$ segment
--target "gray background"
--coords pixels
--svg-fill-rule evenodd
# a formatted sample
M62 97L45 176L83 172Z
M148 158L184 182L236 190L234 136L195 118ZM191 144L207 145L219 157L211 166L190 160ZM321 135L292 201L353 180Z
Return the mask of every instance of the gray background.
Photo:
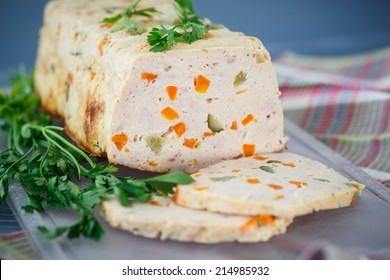
M305 0L276 0L272 1L250 0L193 0L195 6L201 16L211 18L215 22L224 24L233 30L243 32L249 35L259 37L274 56L286 51L294 51L307 54L330 55L361 52L384 46L390 45L390 0L329 0L325 1ZM0 72L24 62L29 67L33 66L35 58L39 27L42 23L42 11L47 0L0 0Z

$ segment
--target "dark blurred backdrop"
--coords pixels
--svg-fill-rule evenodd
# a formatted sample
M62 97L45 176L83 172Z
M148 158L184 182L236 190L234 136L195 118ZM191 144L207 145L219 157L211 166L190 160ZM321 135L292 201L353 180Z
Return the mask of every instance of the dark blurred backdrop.
M303 0L275 0L271 1L253 0L193 0L195 6L201 16L210 18L217 23L222 23L233 30L243 32L261 39L274 57L286 51L293 51L301 53L320 55L333 55L362 52L385 46L390 45L390 0L329 0L325 1ZM0 72L24 62L30 68L34 64L39 28L42 23L42 16L43 8L47 0L0 0Z

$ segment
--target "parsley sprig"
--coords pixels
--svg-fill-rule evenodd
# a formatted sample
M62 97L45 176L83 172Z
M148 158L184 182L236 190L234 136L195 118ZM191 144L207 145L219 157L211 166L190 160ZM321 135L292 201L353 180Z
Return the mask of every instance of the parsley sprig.
M63 128L51 125L51 118L39 109L40 99L34 92L33 75L26 75L22 68L18 74L10 79L11 86L10 93L0 88L0 118L3 122L1 128L8 133L7 149L0 151L0 202L4 201L7 196L10 183L15 180L20 183L27 195L29 202L22 208L28 212L44 212L47 207L71 209L79 213L80 217L76 222L70 225L50 230L42 226L37 229L51 239L65 234L70 238L84 237L99 240L105 232L94 216L94 210L101 201L114 194L122 206L130 207L134 202L148 202L154 194L170 195L177 184L188 184L194 181L189 175L182 172L175 172L146 179L137 179L133 177L124 177L113 175L119 169L115 166L96 163L85 153L63 136ZM79 180L86 180L86 186L82 187Z
M169 29L162 25L160 28L154 27L149 33L147 38L148 42L152 47L150 50L152 52L162 52L171 49L175 43L182 42L189 44L201 39L204 38L205 34L209 31L209 27L204 24L200 18L196 16L196 13L190 0L175 0L174 6L177 14L179 18L180 23Z
M125 9L116 15L115 16L103 19L102 23L111 23L116 24L111 28L111 32L115 32L123 30L130 32L130 34L135 35L143 34L145 31L145 26L141 23L130 18L135 15L142 16L147 18L151 18L153 14L159 12L155 8L151 8L141 9L137 10L137 7L141 0L137 0L134 4L132 4L129 8Z

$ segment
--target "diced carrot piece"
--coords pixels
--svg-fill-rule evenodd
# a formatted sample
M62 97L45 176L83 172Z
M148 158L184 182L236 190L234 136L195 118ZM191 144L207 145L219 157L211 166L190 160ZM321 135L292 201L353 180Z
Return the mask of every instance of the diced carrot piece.
M194 82L195 88L195 90L199 93L206 93L210 85L210 80L206 78L206 77L202 75L198 75Z
M243 231L251 227L258 227L258 224L256 218L252 218L247 221L247 222L240 226L240 230Z
M257 145L249 144L244 144L243 146L243 150L245 157L253 156L255 154L256 146Z
M263 214L249 219L246 223L243 224L240 228L241 231L245 230L251 227L258 227L262 225L273 226L274 226L274 224L275 218L271 215L267 214Z
M298 187L299 188L301 188L305 186L307 186L309 185L305 182L294 181L290 181L288 182Z
M90 80L93 80L95 78L96 72L92 71L90 71Z
M152 200L148 202L152 205L161 207L164 206L164 205L159 202L155 200Z
M250 178L252 179L247 179L247 182L251 184L260 184L261 183L259 179L255 178Z
M282 163L283 165L289 167L294 167L292 168L296 167L294 163L292 162L288 163Z
M111 139L112 141L116 146L118 150L119 151L123 150L122 149L126 144L128 140L128 136L126 134L122 133L121 134L113 135Z
M209 32L205 34L204 37L206 39L214 37L214 35Z
M204 138L214 136L216 135L216 132L205 132L203 135Z
M173 120L177 119L179 116L179 115L175 110L168 106L169 107L167 107L163 110L160 112L162 116L168 120L172 121Z
M210 188L206 186L206 187L195 186L194 189L198 191L204 191L209 189Z
M103 56L104 54L104 48L103 50L104 46L105 46L111 42L105 39L104 39L99 43L98 48L100 56Z
M72 73L68 73L67 78L67 83L70 85L74 84L73 83L73 77Z
M149 162L149 165L154 168L156 168L158 165L158 163L153 162Z
M267 214L263 214L258 216L258 221L262 222L269 226L273 226L274 224L275 218L271 215Z
M237 130L237 122L235 121L233 121L231 125L230 129L235 130Z
M141 50L142 50L151 46L148 44L142 44L137 47Z
M271 188L276 190L280 190L284 188L283 187L279 185L273 184L268 184L267 186Z
M125 153L130 153L131 152L130 149L126 148L124 150Z
M185 138L183 145L184 146L188 148L193 149L197 146L198 142L198 140L193 138Z
M247 90L242 90L235 93L238 95L239 95L243 93L247 92Z
M141 75L141 79L144 80L148 80L146 81L151 82L155 81L158 76L159 75L153 74L155 73L146 72L142 72Z
M191 162L192 165L197 165L198 163L199 162L195 159L194 158Z
M233 172L231 173L237 173L241 172L241 170L235 169L231 171Z
M176 99L178 91L178 87L176 86L168 86L167 88L166 86L166 91L170 100L172 100L172 101Z
M241 121L242 125L246 126L246 125L255 120L254 116L251 114L250 114Z
M186 131L186 125L182 122L179 123L171 127L171 129L175 132L178 137L181 137Z
M113 23L104 23L99 26L102 28L111 28L113 25Z
M280 200L284 198L284 196L283 195L280 195L276 196L272 199L275 200Z
M258 160L264 161L268 159L268 158L260 156L254 156L253 159Z

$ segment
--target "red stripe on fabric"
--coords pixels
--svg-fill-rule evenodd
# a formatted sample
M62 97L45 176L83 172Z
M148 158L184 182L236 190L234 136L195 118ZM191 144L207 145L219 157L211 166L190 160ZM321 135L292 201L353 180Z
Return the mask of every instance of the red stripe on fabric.
M343 121L343 124L341 128L338 133L339 134L345 134L349 127L353 119L355 108L356 102L357 96L358 98L358 93L354 94L353 93L351 101L347 104L349 106L346 108L347 112L344 119L339 121ZM339 141L336 139L332 139L329 143L328 145L333 149L336 149L337 145Z
M384 115L382 117L382 121L380 129L378 134L381 134L387 131L388 123L389 125L390 115L390 99L389 99L385 102L384 106L383 111L384 109Z
M306 128L309 120L309 118L312 113L314 105L315 99L315 98L320 91L321 91L323 87L321 86L317 86L313 88L313 89L309 94L309 102L302 116L301 123L300 121L300 125L302 128Z
M365 159L358 164L359 167L366 167L372 163L378 156L380 152L381 142L378 140L373 140L371 144L371 148L368 154Z
M348 103L348 107L347 109L348 111L343 121L344 121L343 125L340 130L338 134L345 134L349 127L353 119L354 112L355 110L356 100L358 96L358 93L357 93L353 95L350 103Z
M371 70L374 64L374 57L372 53L366 56L366 60L362 65L360 70L357 74L356 77L359 79L364 79L366 78L368 74ZM360 85L356 85L354 86L358 86Z
M281 93L282 91L281 99L296 98L296 97L307 96L315 87L312 86L308 87L284 87L284 86L280 88Z
M25 237L25 233L22 231L19 231L11 233L7 234L4 234L0 235L0 240L5 241L12 240L20 238Z
M328 132L331 125L335 112L336 106L337 94L343 89L339 86L335 86L337 87L332 87L328 90L327 94L328 100L327 98L327 103L322 113L322 117L318 126L315 132L316 133L321 134L325 134Z

